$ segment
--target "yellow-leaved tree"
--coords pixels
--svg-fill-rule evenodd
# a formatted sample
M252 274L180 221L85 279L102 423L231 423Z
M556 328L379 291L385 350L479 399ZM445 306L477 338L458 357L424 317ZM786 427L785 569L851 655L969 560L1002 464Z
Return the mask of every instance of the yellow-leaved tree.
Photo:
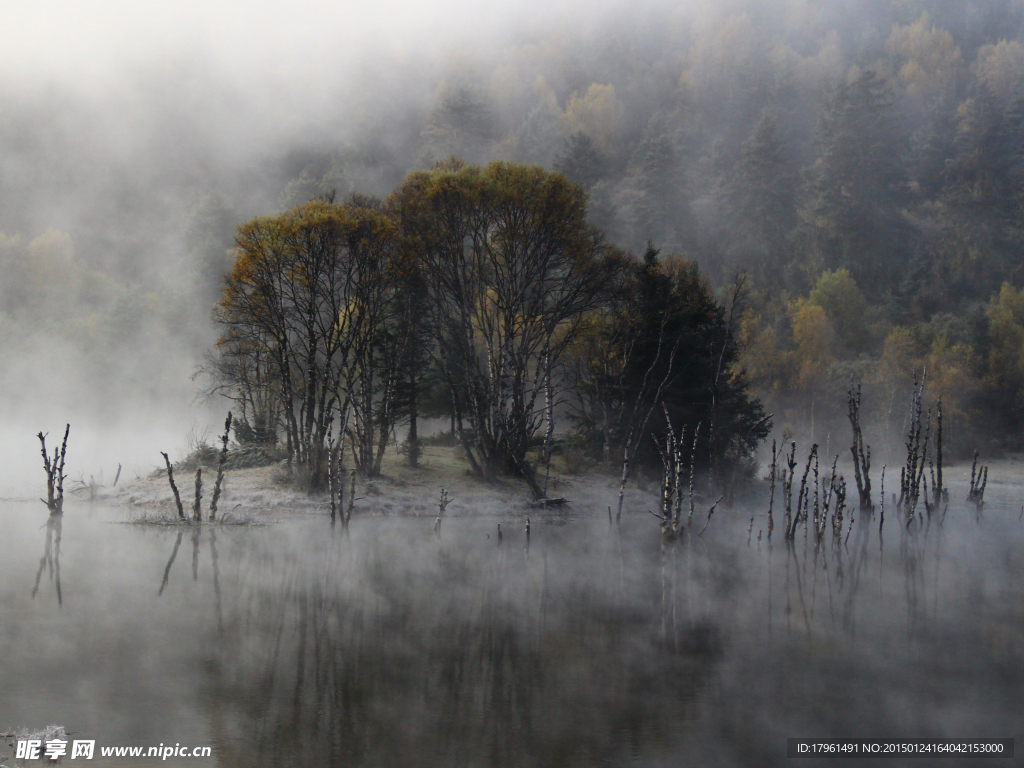
M389 402L393 393L397 350L402 348L401 338L389 338L396 266L400 253L397 226L376 201L355 197L341 205L316 199L280 215L253 219L237 228L238 256L214 315L222 330L214 372L221 392L237 400L243 411L261 419L260 409L272 404L272 417L279 415L293 469L313 489L327 482L327 433L337 414L351 411L356 416L350 424L357 463L365 474L376 475L390 429Z
M854 351L863 347L868 340L865 319L866 300L847 268L822 273L808 297L809 302L821 308L826 314L831 325L839 339L849 350Z
M986 311L989 322L989 345L985 383L990 397L994 398L996 410L1015 422L1020 421L1020 415L1024 409L1024 290L1015 288L1008 283L1004 283L998 294L992 297Z
M524 476L538 497L544 495L525 456L531 439L541 428L540 412L551 422L552 372L573 339L585 311L595 308L597 297L614 270L611 264L619 255L586 220L586 194L559 174L534 166L495 162L481 168L454 161L411 174L390 200L408 241L415 244L426 279L430 323L437 345L439 362L454 403L457 430L472 467L484 476L509 471Z
M574 93L570 98L564 110L564 123L567 133L572 134L580 132L590 137L601 151L610 151L620 134L625 109L616 95L614 85L590 84L585 94Z
M822 307L807 299L801 298L789 303L788 312L793 337L795 378L795 388L804 393L811 391L820 380L833 359L832 348L834 343L835 333L827 314Z

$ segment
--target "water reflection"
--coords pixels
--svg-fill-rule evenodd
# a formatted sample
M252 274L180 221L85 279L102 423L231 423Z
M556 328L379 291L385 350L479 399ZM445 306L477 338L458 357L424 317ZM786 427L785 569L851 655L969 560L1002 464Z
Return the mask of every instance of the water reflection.
M501 547L495 518L448 518L437 536L431 518L356 518L348 527L332 528L321 518L294 519L260 529L189 525L173 529L117 526L70 516L64 545L68 588L76 590L57 625L43 600L20 612L19 633L0 634L0 695L47 717L108 744L191 740L214 746L218 766L438 765L551 766L658 765L784 765L787 736L1022 737L1024 673L1024 527L1017 507L990 503L981 522L970 508L952 510L944 525L891 525L865 515L835 536L754 542L750 510L718 519L705 536L666 542L646 516L626 517L618 527L585 517L561 520L501 518ZM61 519L47 522L42 559L10 549L4 557L34 577L33 599L47 571L60 606ZM39 689L40 680L90 680L65 713L51 712L58 697ZM173 568L186 536L192 541L191 580ZM37 672L31 685L18 686L15 664Z
M32 593L33 600L37 595L44 570L48 572L49 581L54 585L59 607L63 606L63 601L61 589L60 560L60 552L63 516L59 514L50 514L45 527L44 552L39 562Z
M172 550L163 573L163 578L158 592L158 596L162 595L168 583L170 574L172 568L181 544L183 538L184 532L179 530Z
M215 606L217 621L217 633L219 638L222 638L224 633L222 598L220 586L218 553L216 543L216 529L210 526L209 533L212 567L213 585L215 597ZM332 521L332 536L334 530Z
M376 532L354 529L336 548L314 553L250 553L257 558L274 558L274 575L251 582L227 626L222 647L234 649L211 667L212 698L219 703L217 743L252 746L234 754L238 765L606 765L635 752L673 744L681 724L691 719L721 653L721 632L706 622L692 622L674 606L682 594L659 595L650 565L625 584L601 576L601 568L549 539L528 555L524 528L515 547L497 545L480 527L478 536L456 537L450 520L440 547L407 521L405 526L384 526ZM672 615L671 636L662 635L657 620ZM553 561L554 547L571 563ZM511 524L502 538L513 539Z

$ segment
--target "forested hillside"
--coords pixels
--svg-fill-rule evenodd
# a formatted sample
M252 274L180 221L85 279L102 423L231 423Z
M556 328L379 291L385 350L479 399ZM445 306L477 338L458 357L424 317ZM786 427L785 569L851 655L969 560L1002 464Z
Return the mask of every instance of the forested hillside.
M19 280L33 280L32 248L54 250L59 239L32 240L48 228L63 230L59 257L76 263L44 282L77 320L74 332L108 340L152 313L189 317L186 346L201 351L211 307L232 264L235 227L255 215L284 211L334 189L339 200L353 193L386 196L412 172L456 155L472 165L500 159L557 170L587 191L589 220L613 243L640 257L648 248L693 262L736 317L741 351L733 370L743 370L781 433L811 431L818 442L843 416L850 377L863 381L868 427L899 435L913 371L927 370L928 398L942 396L952 450L1019 446L1024 409L1024 41L1024 3L1014 0L868 2L857 0L733 2L607 9L577 23L510 24L507 33L464 41L459 51L438 58L427 46L381 48L359 73L308 99L300 116L239 108L233 131L204 132L203 111L228 111L213 72L209 84L187 67L188 103L169 97L128 128L132 141L112 144L97 125L118 126L113 112L96 117L114 96L27 98L10 91L0 132L0 186L6 201L1 224L11 238L4 290L25 298ZM129 111L141 109L183 74L171 68L157 76L148 71L119 93ZM75 292L55 290L62 279L91 274ZM120 296L117 312L96 313L99 297ZM75 196L67 178L88 179L91 194ZM22 322L23 309L5 304L6 322Z

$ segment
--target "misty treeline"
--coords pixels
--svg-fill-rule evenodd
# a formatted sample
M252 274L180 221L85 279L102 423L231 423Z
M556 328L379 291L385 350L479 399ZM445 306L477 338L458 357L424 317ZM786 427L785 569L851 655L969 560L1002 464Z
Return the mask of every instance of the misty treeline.
M5 194L0 220L5 233L65 229L69 234L3 241L4 318L16 339L57 315L18 309L36 294L63 311L56 334L74 333L101 357L112 342L127 350L151 316L183 337L174 347L202 354L205 314L233 260L235 226L260 211L288 210L330 190L386 197L412 171L456 154L479 166L496 159L557 169L589 195L587 218L612 242L641 255L647 241L700 267L725 305L739 275L746 275L736 321L741 348L739 362L781 432L810 431L812 440L829 441L822 430L843 421L843 394L852 375L863 382L865 429L876 439L900 440L903 398L915 369L928 371L930 407L942 395L951 456L966 454L986 437L1008 448L1019 445L1024 416L1024 299L1021 136L1024 131L1024 6L1019 0L771 2L738 0L598 10L558 29L512 24L509 36L474 39L471 28L457 52L399 55L380 50L358 74L339 72L339 88L293 119L265 113L230 130L203 132L205 115L225 116L215 72L138 81L115 109L62 95L5 96L9 119L0 125L0 186ZM117 127L136 140L113 151L103 140ZM125 126L109 115L149 108L161 105ZM168 141L168 124L187 139ZM167 92L174 109L153 94Z
M414 172L385 200L356 195L336 204L330 194L278 215L253 219L238 228L238 256L214 315L223 332L209 366L216 391L236 401L241 417L235 435L272 444L280 436L297 477L312 488L323 488L348 456L362 476L376 476L398 425L408 425L405 454L414 465L420 452L415 425L419 416L446 416L473 472L482 477L510 474L525 477L537 499L544 497L536 465L548 462L557 419L559 436L573 426L571 440L598 460L620 462L628 447L637 462L649 453L655 406L680 426L705 427L694 447L698 462L724 473L749 456L770 428L770 419L748 393L738 368L736 305L721 306L693 263L674 257L661 258L652 246L641 261L609 243L587 219L587 197L582 187L540 167L496 162L480 168L452 158L428 171Z
M127 402L160 403L169 392L191 390L187 377L196 366L189 359L198 359L211 334L203 326L209 309L200 310L189 286L143 286L92 265L76 250L71 234L50 230L34 237L0 235L0 357L5 362L0 373L5 401L14 414L31 403L45 412L56 403L77 413L95 413L107 421L124 413Z
M877 439L896 443L904 426L902 401L915 371L929 371L929 405L944 397L950 454L966 456L984 435L1007 447L1020 446L1024 399L1024 157L1024 46L1021 35L1024 7L1018 2L877 4L842 2L821 4L731 3L716 11L645 15L576 39L547 38L510 46L490 59L467 57L452 64L404 143L382 154L393 161L426 164L455 151L472 160L501 157L556 169L584 187L590 198L589 218L610 240L641 254L646 240L698 264L721 293L746 274L744 302L739 314L742 366L782 432L811 432L812 439L826 441L826 426L843 422L844 392L852 375L864 383L864 422ZM285 199L359 179L369 143L295 159L301 169L285 191Z

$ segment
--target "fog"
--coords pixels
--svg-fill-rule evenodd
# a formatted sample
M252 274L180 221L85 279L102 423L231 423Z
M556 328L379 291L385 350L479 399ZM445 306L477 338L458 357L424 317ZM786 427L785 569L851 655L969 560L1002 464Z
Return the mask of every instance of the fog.
M755 320L778 335L780 348L798 347L791 306L824 268L849 268L868 300L867 325L844 337L841 355L815 362L817 379L793 384L772 373L751 383L799 434L822 427L800 402L843 398L830 387L858 354L880 359L886 332L954 309L950 300L867 267L874 244L862 244L853 261L833 261L803 244L814 240L813 184L799 195L800 218L792 206L769 214L790 229L782 237L748 229L750 213L731 191L737 162L762 113L777 125L788 192L771 191L776 203L812 177L822 143L818 127L832 88L871 67L892 83L892 147L925 145L945 114L964 114L975 79L998 94L1011 92L1022 63L1014 48L1024 20L1020 2L881 4L850 0L830 2L603 3L436 4L220 3L43 2L10 9L0 34L0 258L2 389L6 430L22 435L71 420L82 429L145 432L144 424L217 423L226 404L195 401L204 381L192 379L217 336L209 315L229 266L235 226L253 216L272 214L329 189L385 196L410 172L456 152L472 163L501 158L578 170L590 193L591 217L614 241L640 254L646 241L695 260L717 286L742 267L753 275ZM892 198L917 238L895 260L913 257L919 275L921 253L944 253L935 212L956 210L948 199L927 196L927 158L916 150L906 155L918 199ZM1004 264L974 283L946 281L954 300L976 308L1015 268ZM579 131L593 138L601 163L589 172L571 164L566 141ZM444 110L453 93L481 106L481 123L464 125ZM949 331L983 357L989 340L975 327ZM1000 424L984 401L975 420L979 432ZM882 220L866 227L882 242L897 242ZM21 453L19 438L4 438L5 454Z
M217 765L782 765L786 737L1019 737L1024 623L1020 609L1022 462L1003 458L1024 447L1024 149L1024 1L773 0L448 2L62 2L11 6L0 27L0 518L7 533L0 559L0 689L11 728L59 722L104 744L212 743ZM148 517L80 497L44 524L38 431L52 448L70 422L67 480L140 479L219 432L230 402L210 395L204 368L221 332L211 315L235 259L235 228L330 192L387 196L408 174L454 155L478 165L497 158L556 169L587 190L589 220L636 257L652 246L695 263L724 310L730 286L749 280L728 332L738 341L733 383L763 401L773 429L758 453L737 453L736 491L709 517L719 489L700 471L687 490L708 535L664 535L655 519L659 468L633 469L621 525L610 522L619 482L606 472L565 479L569 510L528 509L518 481L478 484L455 447L438 448L427 467L364 483L350 525L329 524L323 498L228 480L230 506L279 511L211 525L176 526L162 478L131 496L159 508ZM911 413L911 378L927 367L926 422L942 397L949 497L934 516L892 509ZM861 420L874 453L872 494L887 517L859 509L850 464L839 461L849 496L838 532L806 533L812 483L815 517L833 457L850 455L846 389L856 379L865 389ZM798 442L796 538L783 536L782 486L772 485L775 533L770 535L766 451ZM967 502L970 455L977 448L994 468L988 497ZM446 476L456 500L433 532L437 493ZM695 424L674 425L698 452Z
M187 427L222 420L223 404L196 400L203 383L192 379L216 336L209 318L238 222L281 209L285 183L310 160L373 133L383 149L385 169L367 167L364 178L345 179L345 188L383 195L413 166L407 160L385 157L418 129L406 124L431 107L442 73L531 28L546 30L609 9L593 4L470 5L291 3L45 3L9 8L0 35L0 196L2 323L0 388L4 414L0 445L7 471L0 484L5 493L27 493L34 483L35 432L57 431L72 421L72 466L87 474L113 471L122 462L140 473L159 460L157 450L182 450Z
M574 11L569 5L508 8L451 4L443 9L416 4L253 3L50 3L9 8L0 35L0 99L3 103L0 230L9 238L2 268L7 300L2 308L3 455L7 471L0 487L25 493L36 462L35 431L55 431L72 421L72 466L88 473L113 472L120 461L141 472L160 458L156 451L183 448L186 428L221 420L223 407L195 401L200 385L191 379L216 336L208 319L237 223L278 209L289 156L328 147L385 118L372 114L382 99L410 113L423 108L445 59L504 28L509 18L551 21ZM204 270L203 258L218 262Z
M646 512L627 512L620 529L585 514L548 514L525 537L523 514L498 505L453 507L438 537L431 533L431 517L365 516L328 532L324 517L295 516L263 528L193 526L188 530L109 524L123 514L99 506L38 528L17 524L29 514L25 504L0 507L11 546L1 564L3 604L19 621L5 621L0 643L7 666L0 685L12 723L57 722L103 745L175 743L213 746L211 765L784 765L785 738L798 735L899 738L1018 736L1021 707L1020 525L1010 489L996 486L981 518L969 505L953 504L943 524L909 532L892 517L880 533L875 517L852 525L845 544L765 540L764 505L753 504L750 535L744 515L719 516L707 535L664 548ZM497 540L495 522L504 524L504 541Z

